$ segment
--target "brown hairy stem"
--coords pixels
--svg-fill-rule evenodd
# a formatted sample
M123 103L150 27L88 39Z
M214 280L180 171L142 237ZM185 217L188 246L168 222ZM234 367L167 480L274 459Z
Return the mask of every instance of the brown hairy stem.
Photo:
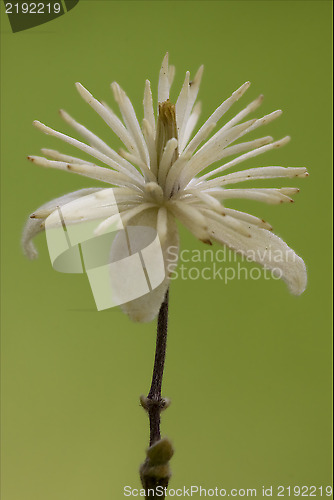
M141 403L143 407L148 413L150 426L150 434L149 447L147 451L147 457L140 469L140 475L143 486L146 492L146 499L159 498L166 498L160 492L166 491L171 474L169 466L169 461L173 454L173 448L168 438L161 439L160 426L160 417L161 411L168 407L170 401L161 397L161 391L165 360L166 352L168 320L169 289L167 290L164 300L160 308L157 325L156 350L151 387L147 397L141 397Z

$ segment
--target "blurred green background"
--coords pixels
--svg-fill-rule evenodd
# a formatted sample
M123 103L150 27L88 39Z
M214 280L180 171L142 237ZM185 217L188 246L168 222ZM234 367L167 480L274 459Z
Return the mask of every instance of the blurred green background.
M291 296L283 282L259 280L235 280L225 285L219 280L179 280L172 282L168 350L163 392L173 403L162 418L162 432L173 440L176 452L172 462L173 476L170 487L198 485L209 488L260 488L264 485L329 485L331 478L331 144L331 1L82 1L71 12L42 26L12 34L2 3L2 302L2 500L81 500L123 498L123 486L139 487L138 468L144 457L148 439L148 420L137 399L149 389L155 343L155 324L134 324L116 308L97 313L86 276L55 273L50 264L44 234L36 239L41 258L31 263L24 258L20 246L21 231L27 215L43 203L64 193L94 185L89 179L31 165L24 157L48 146L70 154L75 150L35 130L31 124L35 118L67 133L71 132L56 112L62 107L116 148L120 145L97 115L80 99L73 84L79 80L98 98L114 104L108 84L115 80L126 90L142 118L142 100L145 78L149 78L155 91L159 68L166 49L177 70L172 97L178 92L187 69L193 74L203 62L205 71L199 97L203 104L202 120L247 79L253 83L249 91L233 109L229 118L261 93L266 96L259 115L282 107L284 115L256 136L271 134L277 139L289 134L293 140L284 148L247 163L244 168L259 165L308 166L310 178L263 184L267 186L301 186L295 205L272 206L251 202L236 202L230 205L266 218L307 264L309 280L307 291L300 297ZM182 248L196 249L202 245L182 228Z

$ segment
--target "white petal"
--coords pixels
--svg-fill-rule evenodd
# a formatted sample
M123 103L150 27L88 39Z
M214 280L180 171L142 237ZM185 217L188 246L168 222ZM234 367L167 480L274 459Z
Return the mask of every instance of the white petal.
M101 219L116 215L118 215L118 219L120 219L119 215L125 207L127 210L129 206L133 207L133 203L138 203L138 201L134 202L128 201L125 204L121 202L117 203L112 193L111 195L108 188L109 198L104 200L94 194L90 196L84 196L62 206L61 211L63 217L67 224L75 224L79 222L96 221L96 225ZM48 228L57 227L62 223L57 210L56 210L48 217Z
M169 89L172 85L174 80L176 69L174 65L169 65L168 72Z
M236 102L245 92L250 86L250 82L246 82L227 99L219 106L204 124L197 133L189 144L193 141L197 140L197 135L202 133L202 128L206 126L211 123L217 123L220 118L227 112L234 102Z
M252 226L250 239L244 236L213 221L209 226L211 237L215 240L220 243L225 245L239 253L246 256L247 260L251 260L260 264L264 267L271 270L275 276L283 279L287 284L292 293L298 295L302 293L306 288L307 278L306 268L303 260L281 239L269 231Z
M146 144L133 106L129 98L121 87L114 81L111 85L114 95L114 97L119 106L124 122L128 130L131 134L134 140L141 159L145 162L146 165L149 165L149 156Z
M176 116L176 120L178 131L178 136L182 137L180 133L181 132L183 124L187 110L189 98L189 88L190 74L187 70L185 79L175 106Z
M169 81L168 60L168 52L167 52L164 57L160 71L159 75L158 88L158 104L167 101L169 98L169 93L170 85Z
M169 171L166 179L165 190L166 198L170 197L174 190L179 188L179 184L180 176L185 166L189 160L190 156L184 152L176 161L171 167Z
M299 188L282 188L278 189L274 188L260 188L240 189L236 189L208 188L207 193L216 198L221 200L230 199L247 199L264 202L270 204L278 204L286 202L290 203L294 201L290 196L291 196L299 192Z
M210 192L205 192L199 189L195 190L188 189L184 191L180 191L180 193L184 193L180 195L180 201L182 201L182 199L186 199L188 194L191 194L194 199L194 202L197 203L202 201L207 206L220 213L224 213L224 208L221 204L217 199L210 195Z
M165 266L166 276L163 282L156 288L145 295L139 298L122 305L121 309L129 316L131 320L138 322L148 322L153 320L158 314L161 305L164 299L169 283L171 274L177 263L179 247L179 237L177 227L172 217L168 215L167 228L167 236L165 242L162 246L163 255ZM130 225L145 226L157 228L157 209L148 210L133 219ZM124 249L120 243L120 239L115 237L111 250L112 262L124 258ZM137 249L132 249L133 253Z
M39 207L35 212L44 211L44 217L34 218L34 213L32 215L33 218L29 218L24 228L21 243L25 254L29 259L34 259L38 257L38 253L32 241L35 236L44 230L44 226L42 223L57 207L62 206L81 197L101 191L101 188L86 188L62 196L46 203Z
M250 123L249 127L244 130L240 135L239 137L241 137L253 131L259 127L263 125L267 125L268 124L277 118L282 115L282 110L277 110L267 115L266 115L259 119L255 119ZM221 128L217 134L219 133L223 134L227 132L232 127L228 127L226 128L225 126Z
M198 95L200 85L204 69L203 64L198 70L193 80L189 82L189 92L188 103L185 114L179 139L181 141L183 141L183 137L185 129L187 125L189 118Z
M100 152L94 148L77 140L55 130L45 125L38 121L33 121L34 126L46 134L54 136L74 146L104 163L117 171L123 170L122 169L119 164L104 154ZM135 174L131 172L127 172L128 176L139 181L142 179L138 172Z
M87 164L94 165L94 163L83 160L79 158L68 155L63 154L55 150L44 148L41 149L42 154L51 158L55 160L67 163L83 164Z
M278 178L285 177L292 178L296 177L301 178L308 176L307 169L303 167L289 167L272 166L268 167L261 167L244 170L237 172L228 174L205 182L207 187L212 187L224 185L228 185L236 183L243 182L249 180L274 178Z
M159 208L157 219L157 229L159 237L161 244L164 244L167 238L168 230L168 213L166 207L162 206L164 207Z
M140 203L136 202L136 206L122 212L121 219L124 226L129 223L130 220L141 213L156 205L152 203ZM114 224L115 220L115 214L113 214L102 222L100 223L94 232L95 235L100 235L104 233Z
M128 224L129 224L130 220L131 220L142 212L144 212L149 209L154 207L157 205L154 203L141 203L141 204L137 206L123 212L122 215L121 219L124 226Z
M250 228L240 221L235 218L228 215L222 215L212 210L206 209L205 208L201 210L206 215L208 222L208 231L210 235L210 224L213 222L218 222L221 226L226 228L228 230L233 230L243 236L243 237L250 238L251 236Z
M211 244L210 238L208 232L208 224L206 219L198 208L193 207L190 205L183 202L175 202L170 203L169 208L173 213L175 217L179 219L182 223L196 238L205 243Z
M172 162L173 157L178 145L178 142L176 138L171 138L167 143L165 147L160 161L158 173L158 181L161 186L165 186L165 181Z
M258 108L262 103L264 96L260 95L258 98L253 101L233 118L225 124L222 128L222 130L225 130L237 124L244 118L249 114Z
M146 80L145 86L144 97L143 105L144 109L144 117L147 121L152 129L153 137L155 137L155 120L152 95L150 81Z
M226 145L232 143L244 134L257 120L254 119L235 126L225 131L221 129L214 134L198 151L195 156L201 154L205 152L207 153L218 148L218 149L226 147Z
M143 132L147 146L149 154L150 160L150 169L156 179L157 173L157 154L155 142L155 129L154 132L149 122L144 118L142 124Z
M258 147L244 154L239 156L233 160L209 172L198 178L199 182L215 175L244 161L257 156L266 152L270 150L282 147L290 141L290 137L286 135L286 137L278 141Z
M195 137L188 145L185 149L183 153L184 154L193 154L197 148L200 144L202 142L210 135L211 131L215 128L216 124L215 122L210 122L206 124L205 124L196 135Z
M118 170L124 173L132 172L136 176L138 177L138 173L133 165L125 160L117 153L111 148L107 144L85 127L72 118L68 113L63 110L59 111L61 117L71 126L87 140L92 146L116 162L119 166Z
M197 102L194 107L192 112L187 122L187 123L182 140L182 142L180 142L179 150L180 154L181 154L189 140L195 128L201 112L201 103Z
M253 125L249 127L249 129L245 131L245 133L249 133L261 126L266 125L270 123L282 115L282 110L277 110L261 118L256 120Z
M33 163L43 167L59 169L60 170L68 171L80 174L96 180L119 186L135 186L140 190L140 184L133 181L128 177L113 170L95 165L90 163L86 164L82 163L77 164L48 160L42 157L34 156L28 156L27 159Z
M126 128L115 114L114 114L110 108L104 105L92 96L92 94L79 83L76 83L76 87L78 91L81 96L101 117L105 122L113 131L130 151L137 152L136 145L131 135Z
M212 137L191 159L184 170L182 177L182 184L183 186L187 185L189 181L206 168L213 163L220 160L225 156L230 153L230 148L226 147L239 138L243 131L249 127L249 122L239 125L237 125L231 129L229 129L222 137L219 133Z
M247 151L259 148L263 146L272 142L273 138L270 136L265 136L255 140L241 143L231 146L227 147L224 151L224 154L220 157L223 158L233 155L235 155L245 152L243 151Z
M254 225L268 230L272 230L272 226L267 222L264 220L250 214L233 209L225 207L224 206L224 211L225 215L228 215L244 222L248 224Z
M137 165L142 173L146 181L154 181L157 179L156 178L154 174L149 168L147 165L141 158L126 151L121 148L119 152L123 157L124 158L135 165Z

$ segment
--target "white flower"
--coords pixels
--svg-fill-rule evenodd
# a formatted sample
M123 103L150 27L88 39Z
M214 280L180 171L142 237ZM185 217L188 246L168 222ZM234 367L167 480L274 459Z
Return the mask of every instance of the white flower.
M273 204L292 202L291 196L299 191L295 188L233 188L234 184L248 180L303 177L308 175L306 169L276 166L261 167L231 172L231 168L246 160L287 144L289 136L273 143L273 138L269 136L232 145L237 139L280 116L280 109L259 119L241 121L261 104L263 96L258 97L207 140L219 120L245 92L250 84L246 82L218 107L193 136L200 113L200 103L195 104L203 71L201 66L192 82L188 71L175 106L168 100L175 68L168 65L168 54L166 54L159 74L157 118L154 109L150 83L146 81L144 96L144 117L141 127L129 98L116 82L111 87L122 117L122 121L105 103L98 102L80 83L75 84L79 94L101 117L123 143L126 149L116 152L89 130L77 122L64 111L60 111L62 118L87 142L82 142L56 131L37 121L33 124L46 134L54 136L88 154L104 166L48 149L42 149L42 153L50 159L30 155L29 160L39 165L77 173L112 185L123 224L152 226L157 230L164 253L166 269L169 263L167 248L178 247L178 232L175 219L179 219L196 238L210 245L215 241L249 257L251 251L252 259L280 275L294 294L302 294L306 285L306 271L304 263L280 238L270 232L271 226L262 219L224 206L225 200L240 198L262 201ZM73 222L93 218L94 214L84 196L88 194L108 198L109 189L91 188L73 192L46 204L33 213L23 232L23 246L27 255L32 258L38 255L31 240L39 232L43 230L43 222L57 207L79 198L75 213L71 214ZM165 280L155 291L122 306L131 318L138 321L149 321L157 315L169 281L168 272ZM105 232L114 220L110 216L99 225L98 232ZM231 156L235 157L210 171L210 165ZM272 255L278 252L283 258L273 260ZM117 242L111 252L117 254Z

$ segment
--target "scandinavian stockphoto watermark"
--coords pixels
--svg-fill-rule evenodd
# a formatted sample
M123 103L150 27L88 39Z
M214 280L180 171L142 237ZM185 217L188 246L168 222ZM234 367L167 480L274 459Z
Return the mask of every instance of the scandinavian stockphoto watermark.
M123 304L147 294L161 284L165 277L165 269L163 255L159 239L155 229L145 226L123 226L113 190L109 189L107 203L105 197L99 198L96 193L85 196L85 206L89 208L89 217L84 219L80 213L82 198L78 199L59 207L48 216L45 222L45 227L48 249L52 265L55 270L65 273L86 273L92 290L96 305L98 310L108 309ZM106 230L101 233L99 226L108 222Z
M168 246L164 255L156 229L151 227L123 225L113 188L109 188L101 197L98 192L87 195L56 208L45 220L46 235L49 253L52 265L55 270L66 273L86 273L89 281L98 311L121 305L145 295L159 286L165 278L167 272L171 280L219 280L226 284L233 280L241 280L278 279L282 277L281 265L288 257L279 250L268 248L255 250L249 249L245 254L240 256L227 248L185 249L180 250L175 246ZM250 266L249 262L263 263L263 267ZM274 265L269 270L264 263L269 261ZM83 198L86 212L82 214Z
M170 263L168 269L171 279L192 280L219 280L226 284L234 280L256 280L263 279L267 280L274 279L279 280L283 274L279 264L286 261L287 255L278 249L273 250L269 247L262 250L261 249L253 250L249 248L245 254L240 255L226 247L222 248L194 249L184 249L179 252L177 247L171 246L167 249L168 255L168 259ZM264 263L268 260L275 265L271 269L267 268ZM253 266L249 266L256 261L262 263L263 267ZM177 269L176 262L179 262ZM293 259L294 254L291 251Z
M295 485L280 485L276 486L270 485L265 485L259 488L229 488L217 487L208 488L199 485L185 486L178 488L172 488L168 489L159 485L155 490L148 490L133 488L130 486L124 486L123 493L125 497L146 497L144 498L169 497L187 498L192 497L226 497L243 498L266 497L312 497L320 498L323 497L331 497L333 492L332 486Z

